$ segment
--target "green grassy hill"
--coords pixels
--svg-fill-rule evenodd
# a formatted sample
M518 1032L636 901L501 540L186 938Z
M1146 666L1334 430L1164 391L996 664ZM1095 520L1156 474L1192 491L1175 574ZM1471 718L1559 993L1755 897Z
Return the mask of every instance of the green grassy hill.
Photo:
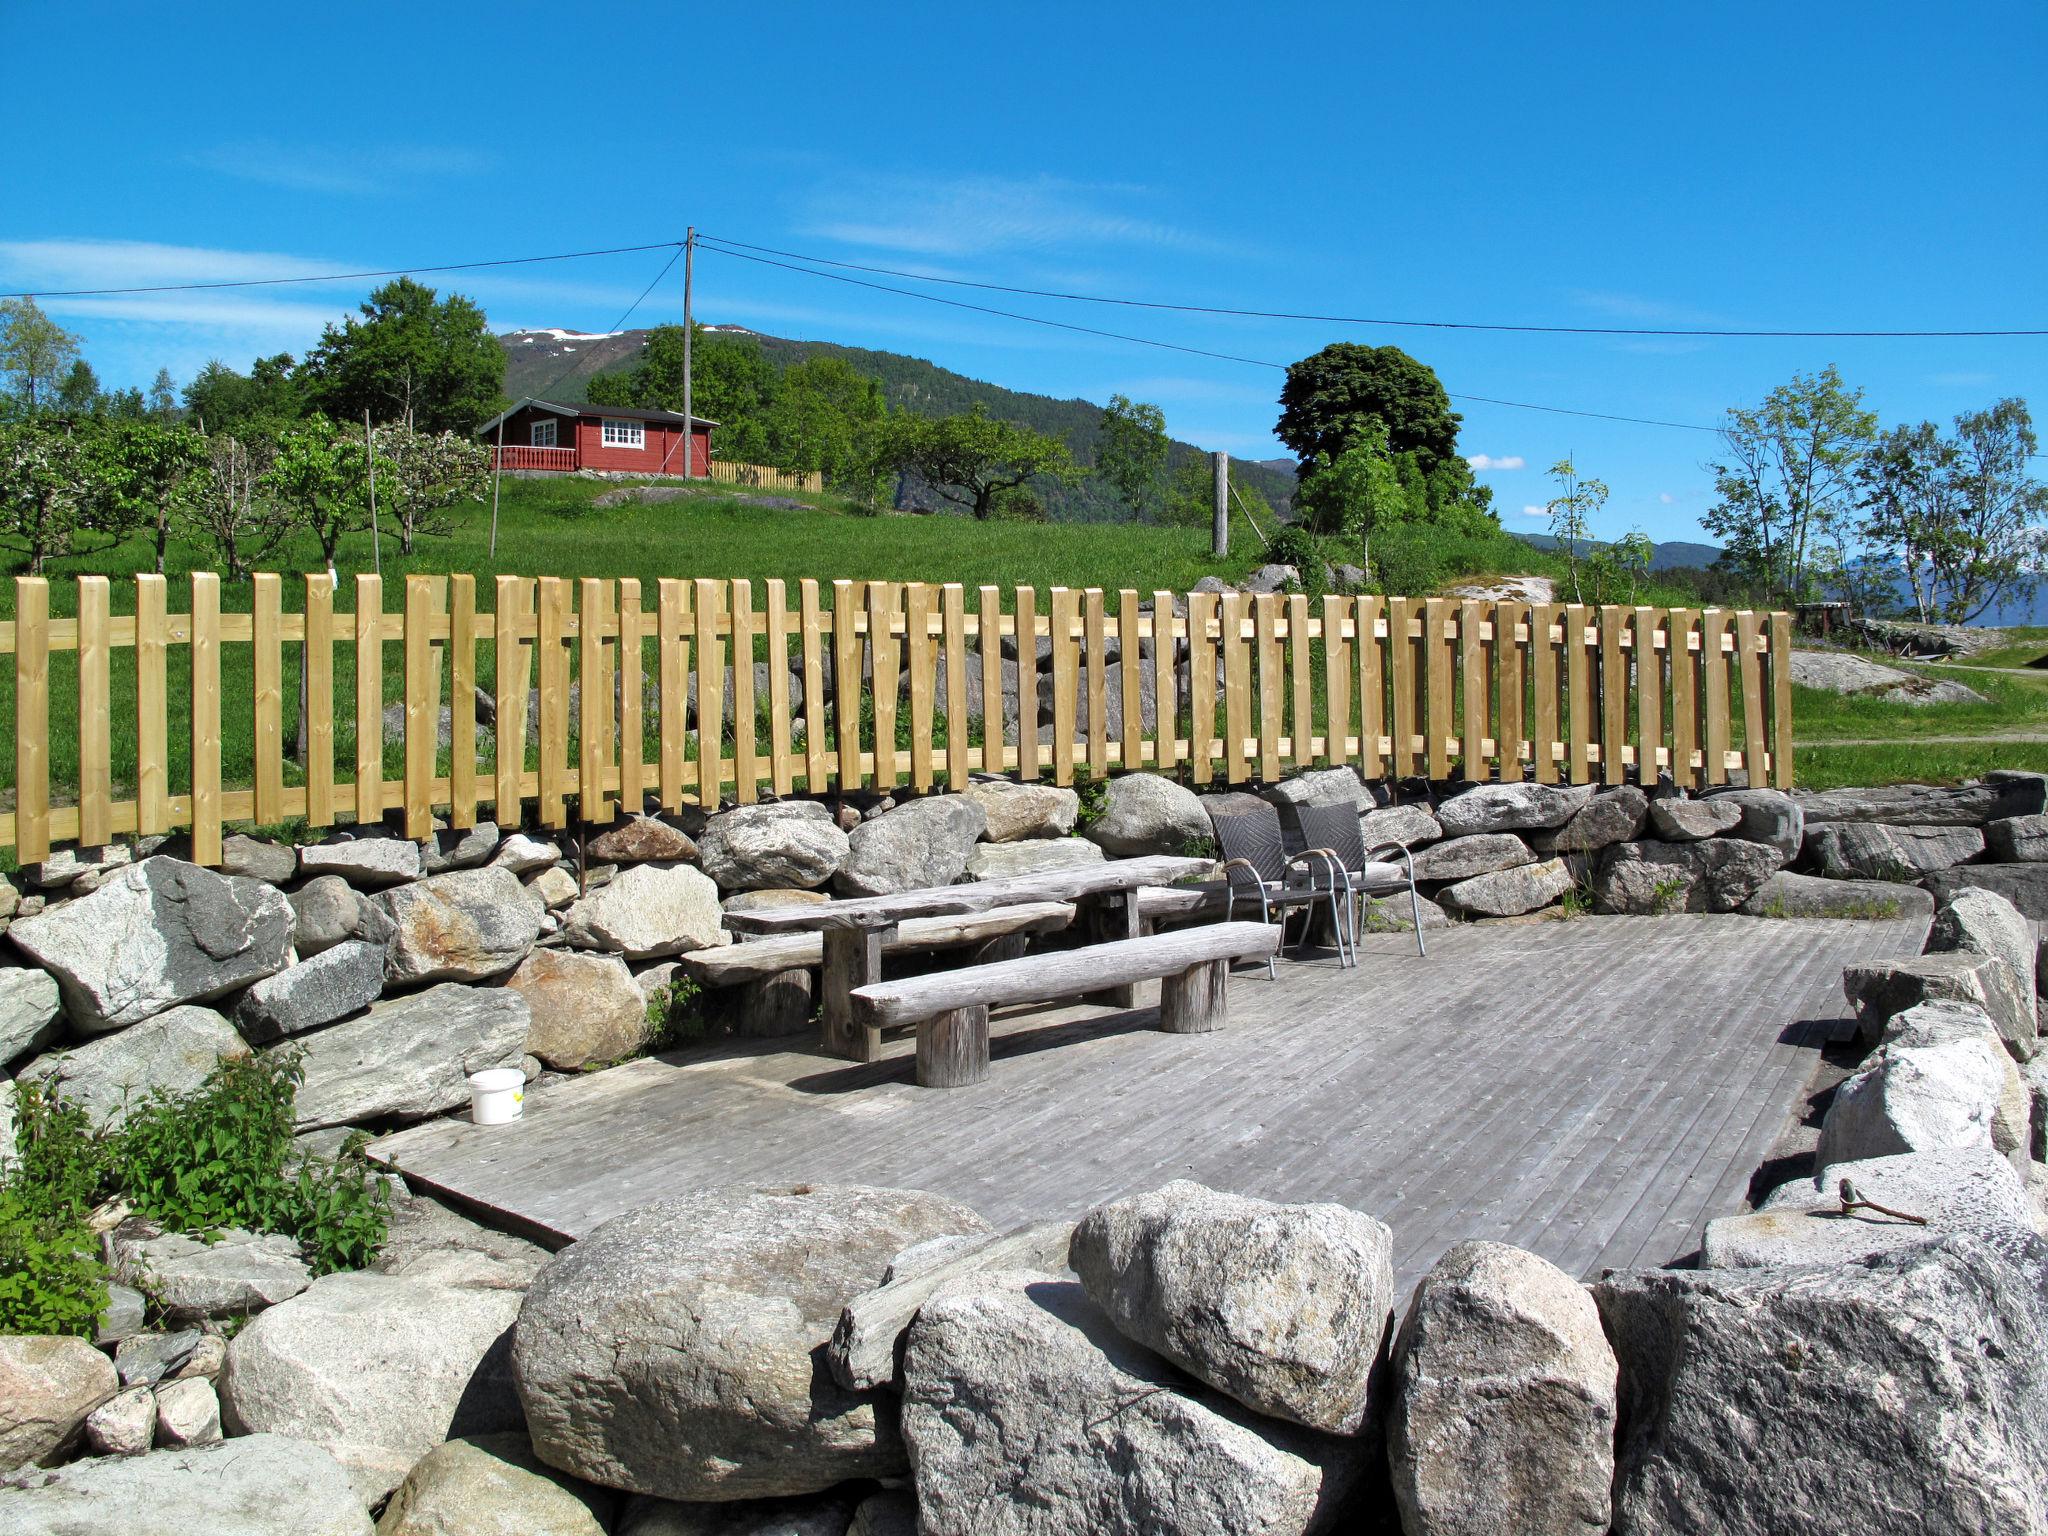
M904 354L773 336L724 326L724 333L753 335L770 361L780 368L824 352L841 357L863 374L881 382L891 409L938 417L984 405L991 415L1035 429L1062 440L1082 465L1092 467L1102 405L1082 399L1061 399L1007 389ZM508 333L499 339L507 354L506 392L514 398L540 394L567 402L583 402L590 378L628 369L636 362L648 332L636 329L601 337L547 330ZM1068 521L1121 521L1128 514L1093 478L1048 498L1055 516ZM1239 487L1257 490L1276 509L1290 504L1295 480L1286 460L1233 459L1232 474ZM1193 444L1174 439L1169 448L1168 476L1205 451Z

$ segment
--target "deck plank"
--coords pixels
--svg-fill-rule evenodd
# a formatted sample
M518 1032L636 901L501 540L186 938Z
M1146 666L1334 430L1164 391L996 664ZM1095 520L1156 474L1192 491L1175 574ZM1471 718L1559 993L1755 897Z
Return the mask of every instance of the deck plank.
M1434 936L1427 960L1400 934L1365 938L1359 968L1341 971L1329 954L1282 962L1277 983L1255 965L1232 976L1229 1027L1193 1037L1155 1031L1156 986L1144 987L1137 1009L1013 1009L992 1019L992 1072L986 1084L946 1091L916 1089L907 1040L871 1064L752 1044L641 1062L533 1090L522 1122L492 1129L443 1118L385 1137L371 1149L421 1184L558 1244L651 1199L728 1182L860 1182L932 1189L967 1201L1000 1226L1078 1213L1099 1200L1183 1177L1279 1200L1335 1200L1375 1214L1394 1229L1398 1279L1407 1286L1453 1241L1483 1236L1525 1245L1584 1275L1609 1266L1668 1262L1692 1250L1707 1219L1739 1208L1752 1171L1798 1105L1826 1031L1845 1014L1839 977L1847 962L1918 951L1924 923L1793 921L1697 916L1459 927Z

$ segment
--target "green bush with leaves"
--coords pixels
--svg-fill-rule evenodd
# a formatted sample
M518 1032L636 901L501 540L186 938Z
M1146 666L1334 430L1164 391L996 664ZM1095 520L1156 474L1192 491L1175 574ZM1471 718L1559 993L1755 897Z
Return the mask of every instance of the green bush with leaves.
M0 1186L0 1333L92 1336L97 1319L108 1303L106 1272L98 1256L98 1241L79 1214L41 1210L24 1189L11 1182Z

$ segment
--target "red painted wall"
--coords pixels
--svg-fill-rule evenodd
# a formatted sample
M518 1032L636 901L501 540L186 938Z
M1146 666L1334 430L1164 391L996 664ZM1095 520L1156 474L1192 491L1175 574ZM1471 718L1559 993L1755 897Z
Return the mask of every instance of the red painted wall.
M602 438L602 418L581 418L575 423L579 467L600 470L702 475L709 472L709 430L700 426L693 431L690 452L695 464L686 468L681 428L658 423L644 423L644 447L638 450L604 445Z

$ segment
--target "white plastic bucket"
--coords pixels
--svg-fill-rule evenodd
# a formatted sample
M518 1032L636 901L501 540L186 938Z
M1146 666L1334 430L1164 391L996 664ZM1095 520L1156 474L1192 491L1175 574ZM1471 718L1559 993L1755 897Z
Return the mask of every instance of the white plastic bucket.
M523 1107L524 1073L516 1068L485 1069L469 1075L467 1080L471 1090L472 1122L481 1125L492 1125L508 1123L520 1119Z

